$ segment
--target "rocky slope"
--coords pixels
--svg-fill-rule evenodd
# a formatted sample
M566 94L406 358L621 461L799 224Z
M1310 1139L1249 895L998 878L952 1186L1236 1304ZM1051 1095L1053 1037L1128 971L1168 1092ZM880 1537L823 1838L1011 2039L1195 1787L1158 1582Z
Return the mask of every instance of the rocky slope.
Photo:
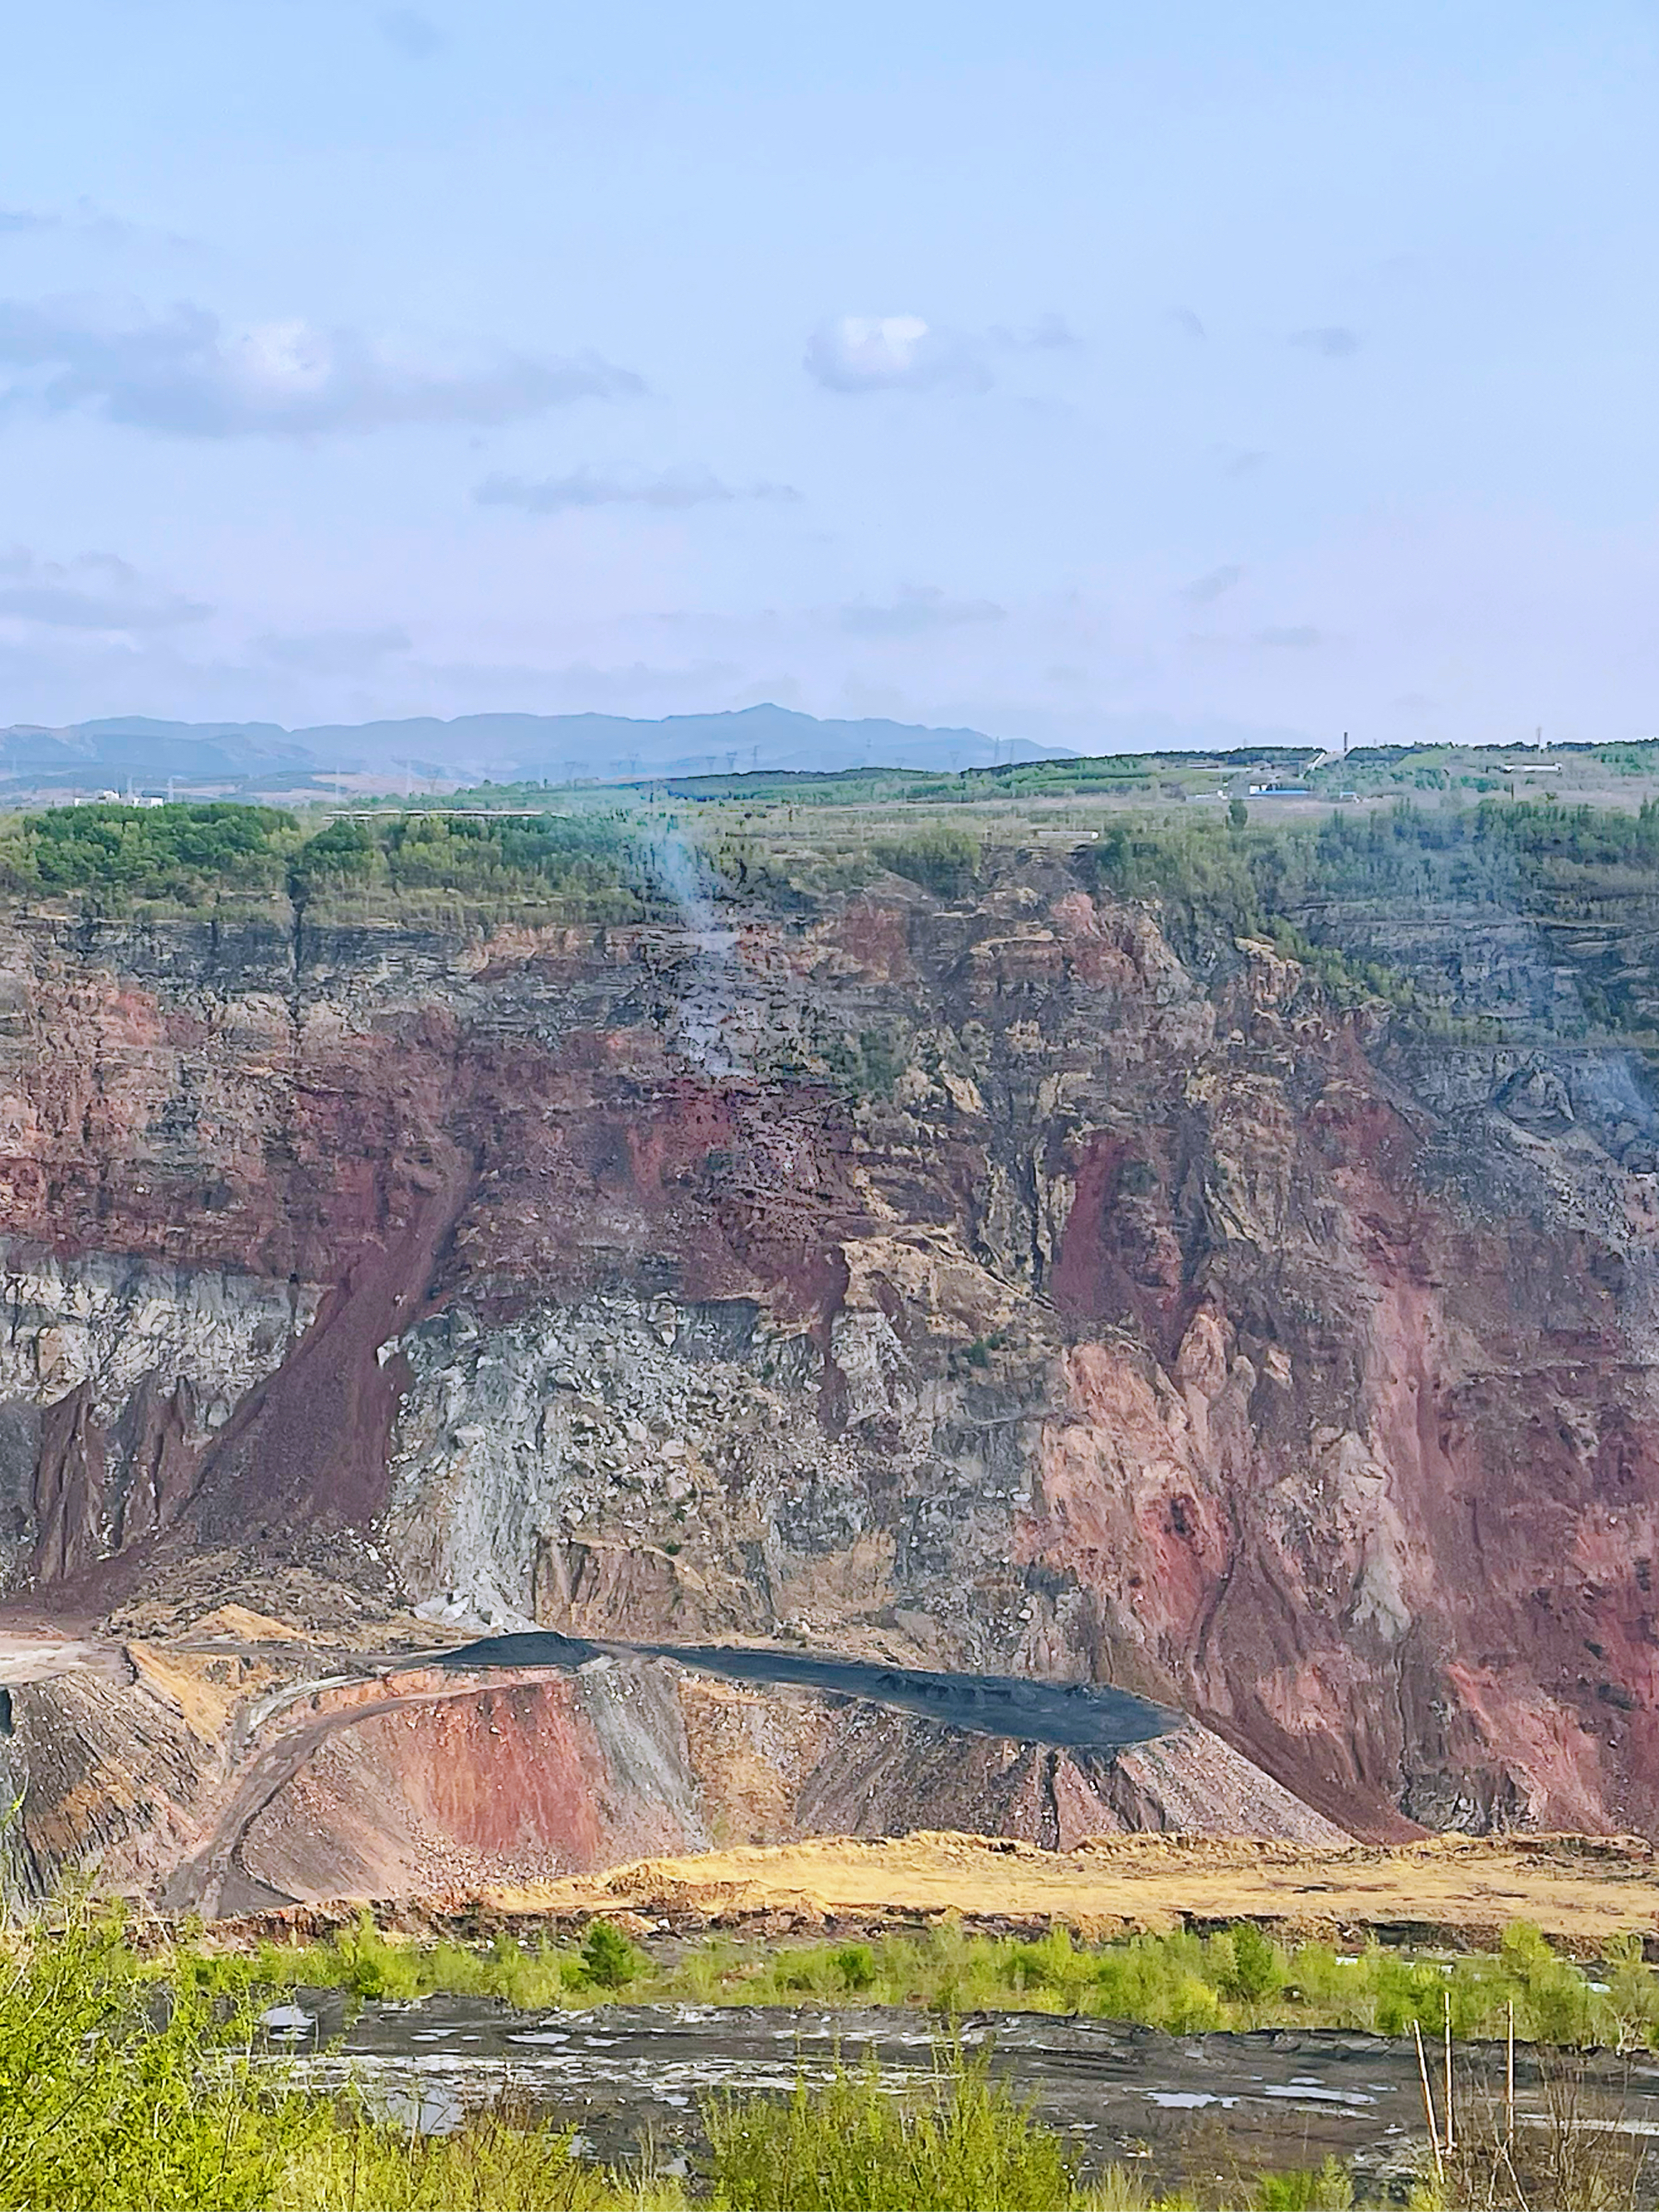
M1458 988L1522 975L1532 1018L1456 1044L1333 1009L1299 966L1264 943L1213 940L1179 958L1154 907L1091 896L1060 857L1005 855L975 900L946 905L894 878L810 912L747 915L736 931L502 930L483 940L376 927L325 931L257 921L121 926L15 915L0 930L0 1532L12 1605L161 1646L230 1599L326 1641L369 1648L395 1613L684 1643L784 1640L939 1667L1111 1680L1183 1707L1214 1747L1147 1790L1120 1772L1097 1818L1200 1825L1224 1745L1343 1828L1386 1838L1417 1824L1659 1829L1653 1254L1659 1215L1644 1071L1537 1018L1541 938L1510 916L1489 962L1462 917ZM408 1865L422 1822L495 1850L483 1778L507 1733L571 1743L585 1690L550 1686L337 1735L246 1846L273 1888L317 1887L313 1832L362 1875ZM10 1765L34 1770L23 1824L40 1865L94 1844L163 1869L235 1765L235 1698L195 1728L155 1680L19 1692ZM571 1854L852 1825L842 1781L868 1755L866 1826L955 1822L976 1787L918 1737L824 1750L830 1709L761 1698L768 1814L720 1810L718 1774L750 1757L708 1686L651 1734L693 1781L620 1786L617 1821ZM135 1786L133 1729L167 1742L165 1784ZM404 1811L369 1843L391 1775Z

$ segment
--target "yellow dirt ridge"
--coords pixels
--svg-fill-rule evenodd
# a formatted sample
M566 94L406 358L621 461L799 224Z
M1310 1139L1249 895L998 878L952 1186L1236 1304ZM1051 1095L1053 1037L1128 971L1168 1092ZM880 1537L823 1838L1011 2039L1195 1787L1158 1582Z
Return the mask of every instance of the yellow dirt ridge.
M611 1912L721 1922L787 1913L810 1922L956 1916L966 1922L1051 1922L1097 1936L1127 1929L1165 1929L1192 1921L1259 1920L1311 1935L1407 1926L1486 1948L1516 1920L1529 1921L1565 1949L1590 1956L1607 1936L1632 1931L1659 1940L1659 1875L1654 1845L1635 1837L1441 1837L1394 1848L1361 1846L1319 1851L1254 1840L1159 1835L1103 1836L1060 1854L1004 1840L955 1833L920 1832L875 1842L833 1838L636 1862L606 1871L482 1891L477 1902L504 1917Z

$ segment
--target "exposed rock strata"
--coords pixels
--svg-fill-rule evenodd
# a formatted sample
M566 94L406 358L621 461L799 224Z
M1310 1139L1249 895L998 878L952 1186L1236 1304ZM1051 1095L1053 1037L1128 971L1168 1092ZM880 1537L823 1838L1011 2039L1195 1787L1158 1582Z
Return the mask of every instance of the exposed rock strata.
M483 1676L431 1667L323 1674L324 1656L287 1638L249 1647L240 1638L269 1624L227 1607L187 1645L132 1645L129 1682L56 1671L13 1693L6 1778L30 1784L22 1819L10 1837L12 1886L35 1895L50 1887L54 1869L94 1850L106 1881L147 1893L171 1909L225 1912L262 1903L391 1893L594 1869L634 1855L835 1832L874 1837L917 1828L941 1812L974 1831L1057 1847L1127 1827L1257 1834L1319 1847L1346 1839L1217 1739L1188 1723L1174 1737L1121 1756L1008 1741L842 1697L731 1684L656 1658L604 1659L573 1671Z
M720 1053L674 1025L694 944L655 929L510 933L476 944L406 932L11 924L0 949L9 981L0 1168L13 1316L0 1359L14 1572L82 1607L255 1593L276 1561L296 1561L453 1615L675 1640L779 1636L929 1664L1109 1679L1178 1703L1342 1826L1387 1835L1410 1822L1659 1829L1659 1662L1653 1119L1641 1068L1540 1024L1536 932L1467 970L1524 1010L1534 1034L1481 1048L1416 1042L1329 1008L1295 962L1249 942L1183 964L1150 908L1092 901L1057 861L1025 860L960 908L896 886L739 932Z

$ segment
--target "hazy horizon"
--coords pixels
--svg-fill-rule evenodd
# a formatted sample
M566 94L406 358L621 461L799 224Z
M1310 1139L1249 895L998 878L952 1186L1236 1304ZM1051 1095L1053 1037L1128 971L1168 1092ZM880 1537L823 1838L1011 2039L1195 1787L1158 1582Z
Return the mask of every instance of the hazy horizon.
M198 0L65 0L11 25L9 131L0 161L0 385L8 500L0 536L0 726L131 715L313 726L503 712L665 717L777 704L1098 752L1195 744L1621 738L1654 730L1650 231L1659 26L1637 4L1331 12L1274 0L1258 10L914 6L803 21L732 0L686 15L653 1L569 21L514 1L219 7Z

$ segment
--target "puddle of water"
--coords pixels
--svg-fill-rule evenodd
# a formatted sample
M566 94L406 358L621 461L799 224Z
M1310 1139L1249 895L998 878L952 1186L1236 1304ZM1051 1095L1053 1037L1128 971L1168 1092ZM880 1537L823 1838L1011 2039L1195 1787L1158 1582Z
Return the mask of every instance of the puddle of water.
M1376 2095L1363 2092L1337 2090L1304 2081L1282 2086L1273 2085L1266 2087L1261 2093L1267 2098L1290 2100L1305 2100L1339 2104L1349 2106L1363 2106L1376 2104Z
M376 2081L365 2086L365 2100L374 2118L404 2132L434 2135L452 2133L462 2124L469 2107L460 2086L423 2074L412 2081Z

